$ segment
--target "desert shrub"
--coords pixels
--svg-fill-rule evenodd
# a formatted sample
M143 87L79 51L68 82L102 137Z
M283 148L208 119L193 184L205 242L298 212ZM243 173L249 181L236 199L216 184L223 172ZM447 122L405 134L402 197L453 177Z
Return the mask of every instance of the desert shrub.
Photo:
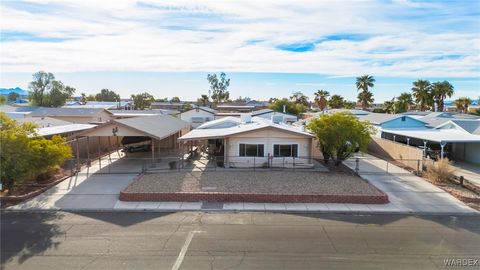
M446 158L443 158L434 163L427 164L426 166L426 170L425 177L431 180L435 183L444 183L450 181L453 177L454 169L452 165L452 162Z

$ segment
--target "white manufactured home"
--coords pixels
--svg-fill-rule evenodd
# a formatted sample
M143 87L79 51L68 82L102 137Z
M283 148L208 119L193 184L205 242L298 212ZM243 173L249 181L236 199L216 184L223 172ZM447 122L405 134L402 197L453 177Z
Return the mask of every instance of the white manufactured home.
M191 144L193 143L202 147L210 155L218 161L225 167L233 168L246 167L312 167L313 165L311 158L314 146L314 136L305 131L303 127L297 127L282 123L276 123L270 120L260 117L252 117L249 115L244 115L240 118L234 117L227 117L208 122L202 125L179 138L178 141Z

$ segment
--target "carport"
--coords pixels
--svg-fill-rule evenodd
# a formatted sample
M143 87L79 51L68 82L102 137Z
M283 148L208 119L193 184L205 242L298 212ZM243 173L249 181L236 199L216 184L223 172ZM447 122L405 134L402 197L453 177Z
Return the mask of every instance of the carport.
M92 137L107 137L110 145L110 138L115 138L113 139L120 143L121 138L128 136L137 137L147 137L151 138L151 158L153 163L161 154L161 149L171 149L178 148L177 139L190 130L190 123L169 115L157 115L153 116L139 117L113 120L81 133L76 136L77 140L81 137L86 137L88 141ZM90 160L90 149L87 149L87 159ZM77 164L79 164L78 148L77 150ZM155 148L157 148L157 155L155 152Z
M459 144L463 144L463 155L465 158L465 149L467 144L477 145L480 141L480 136L457 130L449 129L427 129L421 130L417 129L413 130L403 129L384 129L382 132L382 138L389 139L398 142L406 142L407 145L417 145L423 143L424 151L424 157L426 154L427 143L438 143L441 149L440 156L442 159L444 156L444 148L449 144L454 146ZM458 152L455 156L459 156Z

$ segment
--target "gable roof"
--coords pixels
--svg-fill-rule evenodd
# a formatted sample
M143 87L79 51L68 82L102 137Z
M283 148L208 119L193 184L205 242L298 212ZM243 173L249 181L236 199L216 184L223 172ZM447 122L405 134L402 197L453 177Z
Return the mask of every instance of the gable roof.
M113 120L112 122L128 127L149 135L149 136L160 140L180 131L182 129L190 126L190 123L169 115L157 115L155 116L151 116L141 117L122 119Z
M252 117L252 122L248 123L241 123L241 119L234 117L226 117L220 119L214 120L204 124L179 138L178 140L181 141L197 140L215 138L224 138L233 135L268 128L272 128L280 130L285 132L294 133L301 136L313 138L313 135L296 127L290 125L273 123L272 121L259 117ZM231 122L236 123L233 127L220 128L208 128L214 125L218 125L226 122Z
M111 115L112 113L102 108L52 108L40 107L32 112L30 115L33 117L56 117L54 116L61 117L92 117L104 111Z
M456 120L451 120L436 127L436 129L442 129L447 126L450 125L454 125L458 129L467 132L471 134L480 135L480 119L478 120L464 120L466 119L461 120L455 119Z

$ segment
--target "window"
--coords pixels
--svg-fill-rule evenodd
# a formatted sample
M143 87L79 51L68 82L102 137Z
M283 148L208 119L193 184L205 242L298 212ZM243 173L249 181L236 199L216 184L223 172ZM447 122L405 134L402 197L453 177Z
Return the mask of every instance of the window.
M290 144L286 145L274 144L274 157L298 157L298 144Z
M406 117L404 116L402 116L401 119L401 121L406 121Z
M262 144L240 144L239 147L239 156L246 157L263 157L264 155L264 145Z

